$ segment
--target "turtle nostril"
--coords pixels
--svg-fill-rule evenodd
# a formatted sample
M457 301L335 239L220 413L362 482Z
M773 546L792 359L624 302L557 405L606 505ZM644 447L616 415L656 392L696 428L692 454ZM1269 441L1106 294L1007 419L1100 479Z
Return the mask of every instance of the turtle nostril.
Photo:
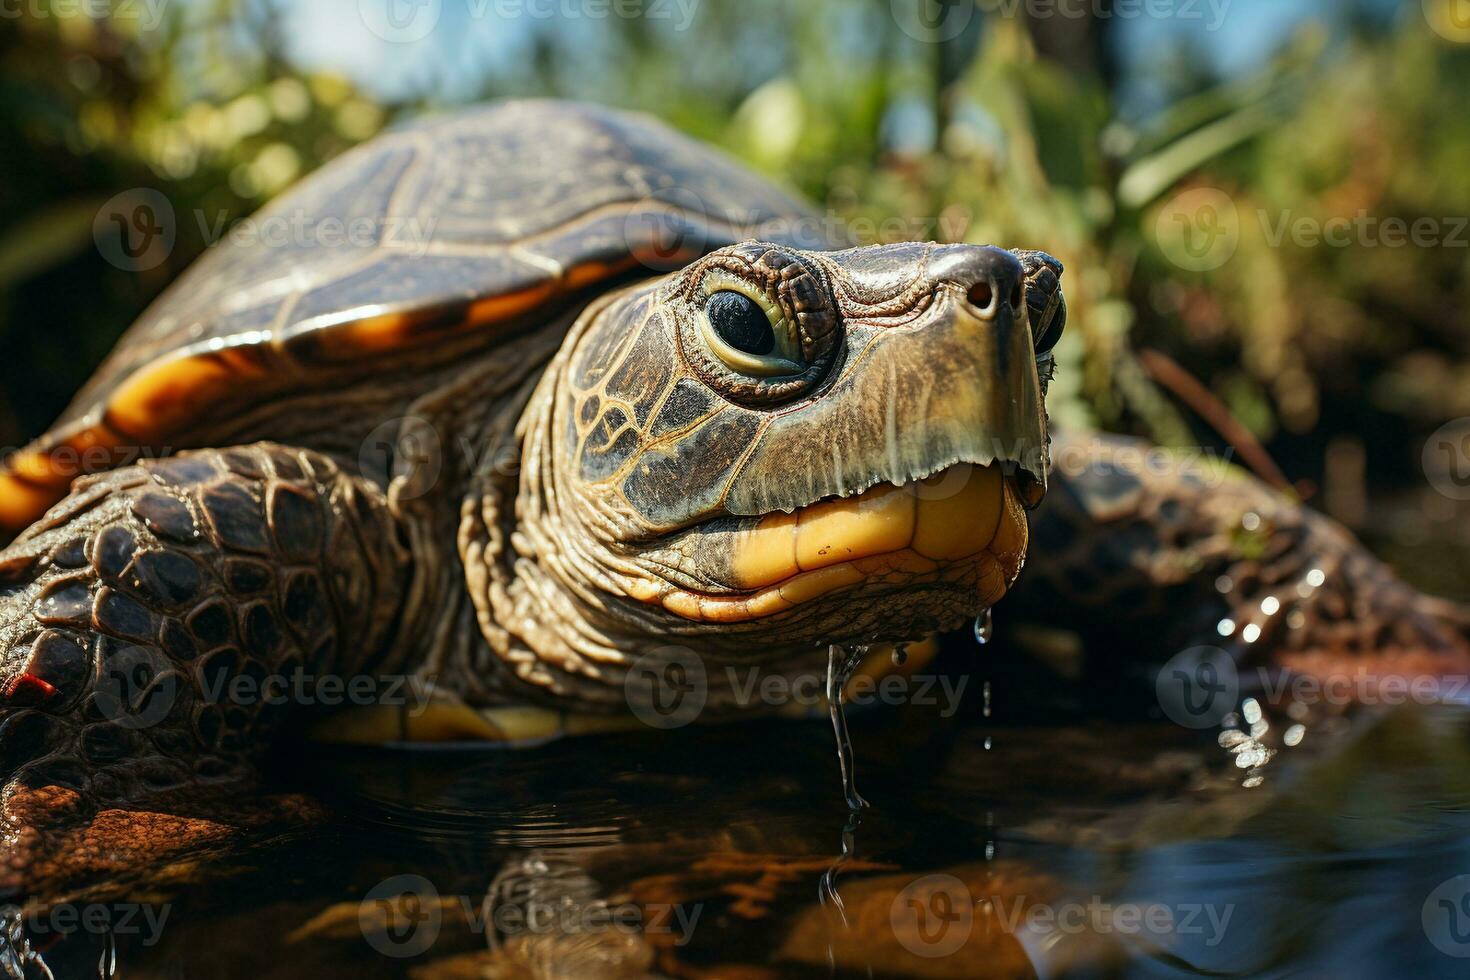
M967 293L968 301L982 311L990 309L993 299L993 288L989 280L983 280L971 286Z
M1019 281L1013 286L1010 297L1010 305L1013 310L1019 313L1023 300L1023 292L1021 283Z

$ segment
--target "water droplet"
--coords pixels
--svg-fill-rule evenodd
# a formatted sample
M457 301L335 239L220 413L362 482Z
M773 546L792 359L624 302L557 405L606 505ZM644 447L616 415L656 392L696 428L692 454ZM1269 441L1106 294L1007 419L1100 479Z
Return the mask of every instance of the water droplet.
M973 626L974 637L979 645L986 645L990 640L994 631L992 611L987 609L975 618Z
M908 656L908 643L897 643L892 650L892 663L896 666L902 666L906 663Z
M991 750L993 746L993 740L992 736L986 736L983 743L983 748L987 751Z
M990 718L992 711L992 693L991 682L987 680L983 685L983 717Z

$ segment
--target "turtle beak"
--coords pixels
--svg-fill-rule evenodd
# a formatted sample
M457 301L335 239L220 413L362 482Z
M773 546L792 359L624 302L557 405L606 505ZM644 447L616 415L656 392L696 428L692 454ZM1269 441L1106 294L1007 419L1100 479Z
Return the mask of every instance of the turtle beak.
M1047 431L1035 353L1027 318L1025 273L1019 258L1004 249L963 245L906 244L818 254L833 281L846 331L847 353L830 383L806 405L772 417L732 486L725 508L733 515L757 515L796 509L826 498L852 496L880 483L902 485L927 478L957 464L1000 465L1028 507L1038 503L1045 490Z

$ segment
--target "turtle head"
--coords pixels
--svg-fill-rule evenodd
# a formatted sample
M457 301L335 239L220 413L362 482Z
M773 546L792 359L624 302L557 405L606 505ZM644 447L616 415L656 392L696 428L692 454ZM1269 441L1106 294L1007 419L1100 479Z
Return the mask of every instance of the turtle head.
M713 252L677 273L606 298L583 314L549 369L521 424L526 456L517 508L525 549L586 607L596 635L620 637L608 649L679 640L717 659L774 660L835 642L907 639L972 618L1001 598L1020 570L1027 543L1027 511L1045 492L1048 436L1043 400L1053 346L1065 319L1057 262L1044 254L965 245L895 244L819 253L748 242Z

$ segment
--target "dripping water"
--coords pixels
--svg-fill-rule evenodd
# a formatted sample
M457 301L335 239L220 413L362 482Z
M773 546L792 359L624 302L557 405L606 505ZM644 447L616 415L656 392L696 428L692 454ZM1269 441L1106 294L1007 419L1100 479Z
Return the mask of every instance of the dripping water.
M975 640L981 645L988 644L994 632L993 618L991 609L987 609L974 619L973 630Z
M839 763L845 799L850 811L859 811L868 805L856 788L852 745L846 720L844 690L848 681L868 652L869 646L855 645L847 650L834 643L829 649L826 689L830 718L836 738Z

